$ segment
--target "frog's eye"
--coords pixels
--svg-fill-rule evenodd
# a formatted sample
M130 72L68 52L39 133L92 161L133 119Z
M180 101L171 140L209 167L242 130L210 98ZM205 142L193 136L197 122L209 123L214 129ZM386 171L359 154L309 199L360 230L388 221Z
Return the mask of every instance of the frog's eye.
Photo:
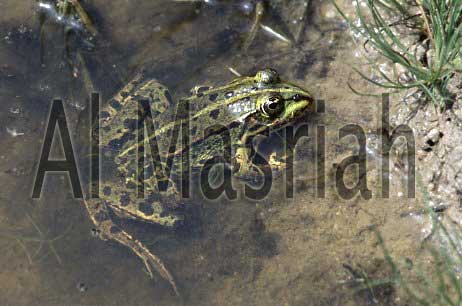
M270 69L267 69L260 71L256 74L256 78L257 82L265 84L270 84L275 83L279 81L279 75L277 71L273 69L269 68Z
M274 95L268 97L261 107L263 113L268 116L272 117L278 114L282 111L284 105L282 97L278 95Z

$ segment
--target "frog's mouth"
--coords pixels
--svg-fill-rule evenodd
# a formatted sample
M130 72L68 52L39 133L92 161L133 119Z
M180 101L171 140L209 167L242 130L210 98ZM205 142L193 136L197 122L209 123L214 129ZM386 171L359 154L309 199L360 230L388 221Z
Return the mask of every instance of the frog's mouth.
M292 104L287 105L281 117L281 123L284 123L291 122L303 116L309 109L313 104L312 102L312 98L308 97L302 97L304 98L300 100L295 103L290 103Z

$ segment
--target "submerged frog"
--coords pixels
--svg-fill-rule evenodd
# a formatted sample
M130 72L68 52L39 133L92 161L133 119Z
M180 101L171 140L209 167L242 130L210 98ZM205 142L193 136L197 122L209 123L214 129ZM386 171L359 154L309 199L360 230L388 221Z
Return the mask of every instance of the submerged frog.
M234 149L233 162L233 171L240 176L249 175L252 164L249 143L253 136L262 134L270 129L279 128L291 123L304 114L312 104L312 98L309 92L297 86L280 80L278 73L271 68L257 72L255 76L237 78L223 86L214 88L196 87L190 97L183 99L175 106L169 93L165 87L153 79L144 80L140 74L116 95L101 112L100 144L105 159L109 159L114 170L110 177L101 181L101 198L84 201L90 216L103 240L112 239L128 247L142 259L151 277L153 267L164 278L168 280L178 295L178 291L172 276L160 259L137 240L114 223L111 219L111 211L119 216L172 227L183 219L175 210L183 200L176 188L175 175L185 172L182 156L189 154L189 169L199 169L211 158L223 155L223 139L228 139ZM182 127L178 123L178 105L187 106L189 122L188 133L191 141L187 146L171 148L172 135ZM137 174L139 161L137 152L145 152L145 146L159 158L147 163L142 159L143 174ZM139 123L146 124L148 118L153 124L146 135L138 131ZM144 197L139 197L137 191L143 180L145 190ZM165 173L168 157L173 158L168 168L172 174L169 178Z

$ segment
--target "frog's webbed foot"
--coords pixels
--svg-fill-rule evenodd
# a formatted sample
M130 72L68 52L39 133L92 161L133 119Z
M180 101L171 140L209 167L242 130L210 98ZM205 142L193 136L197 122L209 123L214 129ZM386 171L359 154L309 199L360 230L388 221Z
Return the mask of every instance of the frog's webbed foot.
M237 150L233 166L238 168L234 175L242 179L251 178L264 177L271 174L278 176L292 163L290 156L280 156L275 152L271 153L266 159L266 163L262 164L255 164L249 156L249 152L245 148L241 148Z
M86 207L93 222L97 226L96 232L102 240L114 240L124 245L134 252L144 263L150 277L153 278L153 268L165 279L169 282L178 297L180 295L173 277L161 260L139 241L123 230L112 221L107 208L105 204L102 200L94 199L95 200L85 201Z
M268 162L271 168L276 171L281 171L287 167L288 163L288 157L286 156L282 157L277 155L275 151L274 153L271 154L270 153Z
M288 169L294 168L293 167L293 163L292 159L288 156L280 156L275 152L273 152L273 153L269 155L268 160L269 167L270 167L273 174L273 178L278 177L284 173Z
M250 161L246 162L241 162L238 167L240 168L235 172L234 176L241 178L247 178L254 177L261 174L258 167Z
M234 159L233 163L233 167L234 167L239 169L233 175L237 177L243 179L251 178L255 178L259 176L264 176L264 173L262 172L263 168L253 163L252 158L250 158L250 149L243 147L237 149Z

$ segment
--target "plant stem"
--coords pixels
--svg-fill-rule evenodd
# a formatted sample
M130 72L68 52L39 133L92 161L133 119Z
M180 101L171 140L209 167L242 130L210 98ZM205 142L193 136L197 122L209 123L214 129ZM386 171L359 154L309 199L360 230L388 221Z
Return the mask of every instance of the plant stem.
M426 30L427 33L433 46L435 45L433 37L432 32L430 29L430 25L424 8L420 0L416 0L416 2L418 6L420 11L421 11L421 15L424 21Z

